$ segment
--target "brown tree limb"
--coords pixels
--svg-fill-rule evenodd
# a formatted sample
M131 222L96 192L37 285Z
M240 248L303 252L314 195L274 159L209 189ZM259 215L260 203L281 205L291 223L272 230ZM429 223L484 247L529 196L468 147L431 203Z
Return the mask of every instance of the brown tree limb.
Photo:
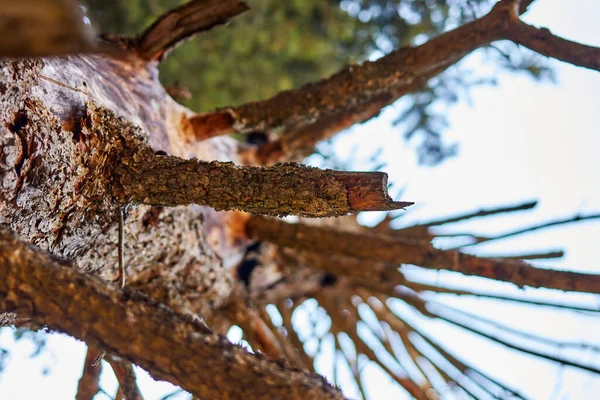
M94 365L94 360L100 355L100 351L88 346L84 362L82 375L79 381L75 400L92 400L99 391L100 390L99 383L99 378L102 371L102 364Z
M401 88L412 85L424 76L431 76L431 72L440 73L474 50L502 38L508 14L506 5L499 4L486 16L430 40L421 46L401 48L374 62L366 62L361 65L351 66L328 78L301 88L282 92L269 99L246 104L213 113L220 116L219 121L229 120L230 131L262 130L298 122L313 121L328 115L336 115L373 102L377 98L397 91L402 92ZM209 119L211 114L198 115L198 127L202 118Z
M114 355L110 354L105 357L107 361L111 366L119 384L119 393L121 394L116 396L116 400L143 400L140 389L137 384L137 378L132 364Z
M346 277L359 284L370 285L374 285L378 287L385 287L392 292L396 286L401 285L405 283L405 277L399 270L397 266L391 263L371 262L358 258L341 255L328 255L305 251L299 252L295 252L289 249L283 249L280 253L283 261L289 266L297 267L304 266L326 272L337 277Z
M555 35L547 28L537 28L519 20L507 32L507 38L515 43L548 57L553 58L569 63L573 65L595 70L600 72L600 48L583 44L565 39Z
M327 254L337 254L369 260L402 264L412 264L427 268L448 270L465 274L510 282L518 286L544 287L570 291L600 293L600 275L537 268L520 261L482 258L454 251L439 250L430 245L401 238L365 233L341 232L321 227L290 223L261 217L253 217L246 223L249 236L268 241L280 246Z
M247 352L238 346L232 344L223 337L215 334L193 318L178 314L130 290L119 290L114 286L89 276L17 239L9 232L0 229L0 309L22 315L98 347L103 348L143 367L157 379L167 380L202 398L235 399L239 398L282 397L294 399L341 399L342 395L319 376L301 371Z
M294 164L281 164L271 167L242 167L226 162L207 162L193 159L187 160L171 156L157 156L147 150L142 152L136 152L129 158L123 158L116 171L123 196L127 201L158 206L172 206L190 204L207 205L217 210L238 210L267 215L286 215L291 214L312 217L338 216L361 211L389 210L403 208L413 204L408 202L394 202L387 193L387 174L379 172L352 172L325 170Z
M148 28L142 33L137 41L137 51L140 57L148 61L160 61L170 51L187 38L197 33L208 30L218 25L225 24L232 18L250 9L244 2L237 0L193 0L169 11L161 16Z
M488 258L497 258L508 259L521 260L544 259L549 259L562 258L565 253L561 250L557 250L555 251L551 251L534 253L512 254L485 255Z

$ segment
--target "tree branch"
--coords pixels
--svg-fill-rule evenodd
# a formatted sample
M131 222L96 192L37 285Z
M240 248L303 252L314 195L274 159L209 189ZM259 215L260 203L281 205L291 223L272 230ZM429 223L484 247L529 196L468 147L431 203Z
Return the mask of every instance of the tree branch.
M540 269L520 261L482 258L454 251L439 250L430 245L401 238L363 233L341 232L320 227L301 224L291 224L281 221L259 217L252 217L247 224L247 233L252 237L268 241L280 246L327 254L336 254L376 261L411 264L417 265L425 268L442 269L509 282L519 286L544 287L570 291L600 293L600 275L595 275L565 271Z
M217 25L224 24L234 17L250 9L244 2L237 0L195 0L184 4L162 15L148 28L141 34L137 42L137 50L140 57L148 61L158 61L185 39L199 32L208 30Z
M447 217L437 220L430 221L397 229L397 231L408 231L416 228L436 226L460 222L474 218L484 217L503 213L507 213L532 209L536 207L538 201L530 201L511 206L503 206L491 208L483 208L473 212L469 212L450 217Z
M600 48L582 44L553 35L549 29L545 28L537 28L519 20L507 32L507 38L516 43L548 57L554 58L574 65L600 71Z
M509 348L516 350L564 365L570 366L598 374L600 374L600 368L592 365L588 365L556 356L532 349L518 343L504 339L496 335L489 334L483 331L461 322L451 317L448 317L429 309L425 300L413 295L404 295L396 297L415 308L420 313L431 318L436 318L473 333Z
M263 130L288 124L306 121L314 121L325 116L343 113L371 103L376 99L394 93L407 93L402 89L406 87L414 88L414 83L425 76L432 77L432 73L438 74L474 50L502 38L507 15L505 6L497 6L486 16L430 40L421 46L401 48L376 61L348 67L329 78L305 86L301 88L282 92L269 99L197 116L196 127L200 129L203 120L209 121L212 114L221 116L220 122L230 121L221 126L229 125L229 131ZM228 132L222 128L222 133Z
M268 361L259 355L249 353L216 334L193 318L178 314L138 293L127 290L118 290L115 286L88 276L57 259L21 242L8 232L0 229L0 309L29 317L38 322L120 356L143 367L157 379L168 380L199 397L228 399L269 397L299 399L342 399L341 394L327 383L322 377L284 366L281 362Z
M102 371L102 364L100 363L94 366L94 362L102 351L100 351L88 346L84 362L82 375L79 381L75 400L92 400L99 391L100 390L99 383L99 378Z
M473 367L465 364L457 359L437 343L430 338L427 334L405 319L401 319L397 314L390 309L383 298L377 296L371 297L361 294L363 301L370 306L380 320L387 322L395 331L400 331L407 327L419 335L463 374L468 377L479 387L489 393L489 389L479 383L469 375L473 372L496 385L506 392L519 398L524 398L515 391L507 387L493 378Z
M140 390L137 384L137 380L133 366L131 363L124 360L117 356L110 354L105 357L107 361L111 366L119 384L119 391L123 400L143 400ZM118 395L116 400L121 400Z
M600 219L600 214L592 214L588 215L577 215L573 217L546 222L520 229L495 236L486 237L484 236L477 236L468 234L465 236L471 236L476 240L472 243L460 246L459 247L464 247L471 246L490 241L503 239L551 227L589 220Z
M193 159L187 160L170 156L158 156L147 149L134 153L131 157L123 158L116 171L125 201L160 206L172 206L190 204L207 205L217 210L238 210L267 215L286 215L291 214L312 217L338 216L361 211L389 210L403 208L413 204L408 202L394 202L387 193L387 174L379 172L350 172L325 170L294 164L282 164L271 167L242 167L226 162L206 162Z
M554 302L550 300L542 300L530 299L508 295L503 295L485 292L480 292L455 288L424 284L423 283L413 282L407 280L404 285L412 290L416 292L432 292L438 294L446 294L462 296L472 296L497 300L513 302L530 305L565 309L573 311L584 312L600 312L600 307L595 308L579 305Z

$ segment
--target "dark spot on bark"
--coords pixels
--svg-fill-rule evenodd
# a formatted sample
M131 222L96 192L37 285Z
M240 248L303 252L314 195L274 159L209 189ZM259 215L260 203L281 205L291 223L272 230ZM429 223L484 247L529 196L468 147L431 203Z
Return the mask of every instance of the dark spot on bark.
M12 122L7 126L10 131L14 133L18 133L23 127L27 125L28 121L28 118L26 112L22 110L21 110L14 114L15 115Z
M257 260L254 258L249 259L245 259L239 266L237 270L237 275L240 280L248 287L250 282L250 277L253 271L258 264Z
M71 119L62 121L61 126L64 131L69 131L73 133L72 139L74 143L78 143L81 138L82 124L82 120L79 116Z
M269 140L268 136L265 132L261 131L254 131L252 132L251 132L246 135L246 139L247 143L259 146L266 144Z
M21 146L21 155L17 160L15 164L15 170L18 176L19 174L20 176L23 165L29 156L28 146L27 144L26 135L22 131L24 127L28 124L28 118L26 113L23 109L15 113L12 123L7 124L7 129L18 136Z
M159 150L154 153L154 154L158 156L166 156L168 155L166 151L160 150Z
M320 283L322 287L324 287L333 286L336 282L338 278L335 275L331 274L328 273L323 276Z
M145 228L153 227L157 227L160 215L163 209L163 207L152 206L143 216L142 219L142 223Z

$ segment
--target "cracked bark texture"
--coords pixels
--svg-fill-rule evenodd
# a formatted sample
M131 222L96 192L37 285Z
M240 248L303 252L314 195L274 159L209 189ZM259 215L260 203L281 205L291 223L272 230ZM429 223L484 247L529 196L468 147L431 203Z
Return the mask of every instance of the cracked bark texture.
M155 149L185 156L193 155L213 160L223 159L232 145L229 138L216 138L199 146L187 146L187 154L178 153L178 131L183 109L168 97L157 79L155 68L127 60L113 60L98 56L69 56L39 60L2 60L0 70L1 109L0 146L1 191L0 224L18 233L20 237L44 250L73 261L80 268L93 275L110 281L117 276L117 215L122 203L113 193L112 173L126 142L146 142ZM206 315L228 301L232 285L229 269L241 256L244 239L234 234L223 234L220 219L231 220L231 216L198 206L164 208L134 204L127 209L125 231L125 257L128 284L147 293L179 310Z
M600 291L599 276L540 270L521 262L498 259L482 259L455 252L438 251L426 243L434 236L424 225L394 232L384 226L368 232L349 217L294 225L233 212L214 211L235 208L275 215L292 213L314 217L345 214L361 210L386 210L407 205L388 198L385 174L320 171L292 164L269 167L242 168L226 162L265 164L305 157L316 142L378 114L381 108L435 76L473 50L504 37L553 57L598 69L597 50L566 41L517 21L515 5L522 13L531 1L501 1L487 16L413 48L403 48L378 61L346 69L328 79L265 100L198 116L173 101L159 83L156 62L182 39L196 31L218 24L246 9L240 1L197 0L166 14L137 39L104 37L105 54L0 61L0 275L0 309L13 312L0 315L0 323L35 327L49 325L140 365L158 378L167 379L204 398L242 398L341 398L322 378L249 354L206 328L193 314L201 316L221 334L235 323L245 326L259 347L275 357L291 349L277 343L282 333L267 322L263 307L268 303L295 302L307 297L323 298L334 323L334 332L348 332L362 354L376 360L378 356L359 340L352 325L359 317L345 321L339 312L360 287L378 295L394 296L399 285L421 291L434 289L407 281L395 265L408 262L429 268L441 268L525 285L594 292ZM214 137L235 129L245 131L284 125L288 129L280 140L242 154L243 147L229 137ZM117 275L117 217L125 203L125 239L126 291L119 291L110 283ZM260 243L260 261L243 286L238 273L252 236L271 243ZM393 378L417 398L422 391L404 377ZM189 18L203 6L209 11L205 19ZM308 354L302 353L294 365L309 366ZM5 232L6 228L38 249L31 248ZM290 309L286 324L291 327Z
M13 311L100 348L116 352L129 361L137 363L158 379L165 379L202 398L216 398L216 392L221 399L255 398L326 399L342 399L342 394L319 375L288 367L283 360L272 361L259 354L251 354L239 346L232 344L224 337L214 333L196 318L176 313L141 294L127 290L123 291L112 285L83 273L59 259L42 253L37 249L20 241L6 231L0 229L0 309Z

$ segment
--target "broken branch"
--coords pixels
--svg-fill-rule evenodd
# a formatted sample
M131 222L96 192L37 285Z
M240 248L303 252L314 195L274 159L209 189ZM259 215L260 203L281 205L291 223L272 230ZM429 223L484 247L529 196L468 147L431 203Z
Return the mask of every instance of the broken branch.
M207 205L217 210L239 210L258 214L278 216L291 214L309 217L321 217L338 216L361 211L392 210L411 206L411 202L394 202L387 193L387 174L379 172L350 172L326 170L295 164L281 164L271 167L243 167L225 162L206 162L194 159L188 160L170 156L158 156L148 151L136 153L128 159L124 159L116 171L126 201L152 205L172 206L190 204Z

